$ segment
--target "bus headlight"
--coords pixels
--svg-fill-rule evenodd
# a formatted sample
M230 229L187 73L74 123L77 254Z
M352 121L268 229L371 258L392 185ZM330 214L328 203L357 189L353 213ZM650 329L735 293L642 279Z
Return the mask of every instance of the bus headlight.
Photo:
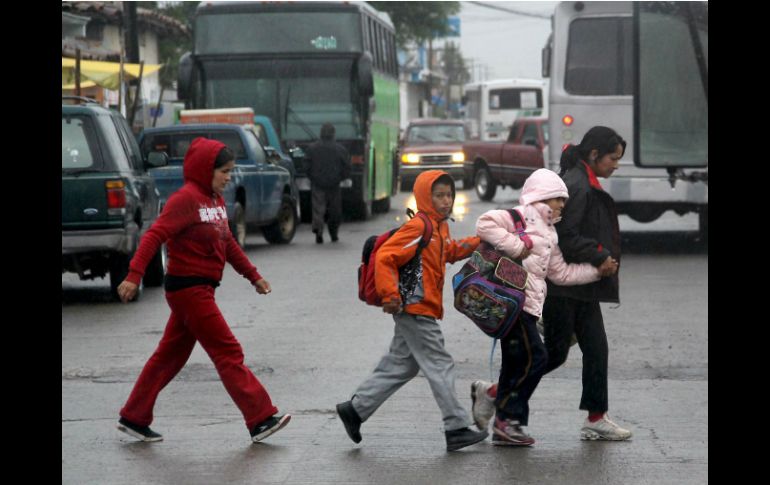
M455 163L462 163L465 161L465 157L464 152L456 152L452 154L452 162Z
M403 163L410 164L418 164L420 161L420 156L417 154L411 153L407 153L402 155L401 159Z

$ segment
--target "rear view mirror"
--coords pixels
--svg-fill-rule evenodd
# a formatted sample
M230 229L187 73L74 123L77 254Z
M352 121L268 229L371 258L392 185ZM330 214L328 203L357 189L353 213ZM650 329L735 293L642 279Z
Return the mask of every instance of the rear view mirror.
M360 92L365 97L371 97L374 93L374 86L372 66L372 57L367 51L359 57L357 64L357 74Z
M183 101L187 100L191 97L191 93L193 72L193 60L190 52L187 52L181 56L179 63L177 83L177 95L178 99Z
M305 158L305 154L301 147L294 147L289 150L290 157L294 160L301 160Z
M269 146L265 146L264 149L267 157L269 161L274 162L278 162L276 161L280 160L280 155L274 147Z
M146 166L149 168L156 168L168 165L168 155L164 152L153 151L148 154L146 162Z

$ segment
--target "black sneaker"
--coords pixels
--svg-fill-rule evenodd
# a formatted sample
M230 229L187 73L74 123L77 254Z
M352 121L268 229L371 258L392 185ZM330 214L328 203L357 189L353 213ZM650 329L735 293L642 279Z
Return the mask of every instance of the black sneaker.
M323 235L320 233L316 233L315 240L316 243L319 244L323 244L324 240L323 239Z
M140 426L129 421L121 417L117 426L117 429L142 441L149 442L163 441L163 436L150 429L149 426Z
M339 416L345 427L347 434L354 443L359 443L362 439L360 432L360 428L362 421L352 405L351 401L341 403L337 404L336 409Z
M467 427L456 430L445 431L447 446L447 451L455 451L482 441L488 436L488 432L486 430L478 431L474 431Z
M291 417L288 413L281 416L272 416L254 427L250 432L253 442L257 443L281 429L290 421Z

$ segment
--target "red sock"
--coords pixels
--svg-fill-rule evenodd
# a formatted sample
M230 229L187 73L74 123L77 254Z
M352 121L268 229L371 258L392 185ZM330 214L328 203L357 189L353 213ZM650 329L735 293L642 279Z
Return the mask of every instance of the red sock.
M593 423L599 420L603 417L605 413L603 412L595 412L593 413L589 413L588 418L589 421Z
M498 385L496 384L494 384L488 389L487 394L488 396L492 398L496 398L497 393L497 389Z

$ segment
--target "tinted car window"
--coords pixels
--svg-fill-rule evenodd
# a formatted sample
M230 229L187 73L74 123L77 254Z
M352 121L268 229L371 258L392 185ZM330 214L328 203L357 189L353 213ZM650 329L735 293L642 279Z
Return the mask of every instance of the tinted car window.
M254 125L253 134L254 132L257 137L259 141L262 146L268 146L269 143L264 126L258 123Z
M240 136L237 132L229 131L224 132L211 132L210 137L223 143L235 153L236 159L242 159L246 158L246 152Z
M68 116L62 115L62 169L70 169L91 167L95 165L96 143L93 136L93 126L89 117L81 116Z
M255 131L247 130L248 135L246 137L246 141L250 148L253 153L255 153L255 163L257 164L264 163L266 159L266 155L261 145L258 140Z
M575 20L570 26L570 39L566 65L565 88L568 93L578 95L632 95L632 66L629 60L633 59L632 40L630 36L632 29L631 18L592 18Z
M463 125L414 125L409 130L407 137L407 142L416 143L434 143L461 142L465 142L465 131Z
M141 154L135 140L125 119L121 117L113 116L111 117L125 150L129 157L129 162L135 170L142 170L142 159Z

